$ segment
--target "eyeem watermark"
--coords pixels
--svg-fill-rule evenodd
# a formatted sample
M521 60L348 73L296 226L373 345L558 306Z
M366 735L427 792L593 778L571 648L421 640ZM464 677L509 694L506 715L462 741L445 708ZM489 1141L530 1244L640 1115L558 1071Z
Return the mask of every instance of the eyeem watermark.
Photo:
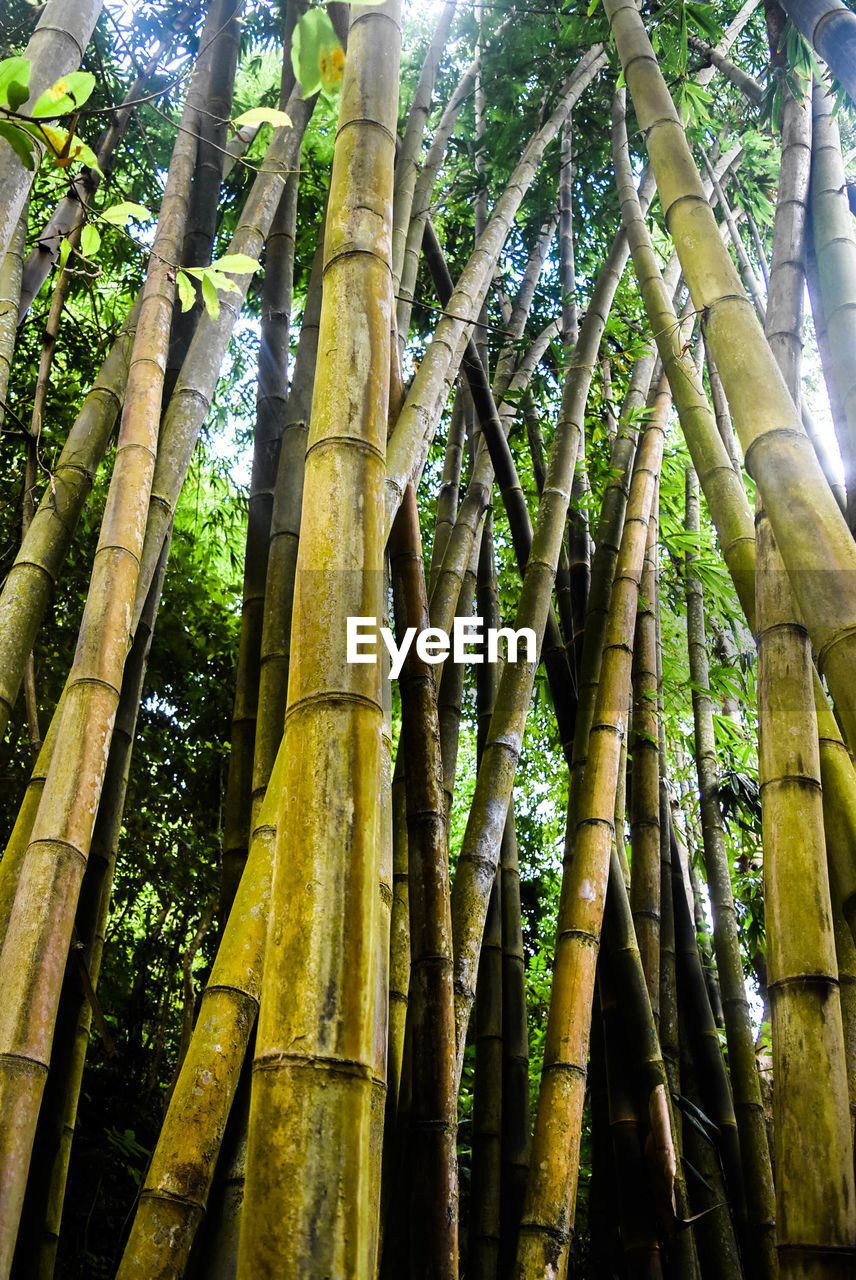
M536 661L536 636L533 629L489 628L483 631L483 618L455 618L451 636L442 629L431 627L418 632L416 627L407 628L399 646L390 628L378 626L376 617L352 617L347 618L347 663L369 664L377 662L377 638L379 634L391 658L390 678L397 679L415 639L417 657L429 664L440 664L450 657L455 664L497 663L500 659L500 642L505 641L509 663L517 663L519 648L523 647L523 661Z

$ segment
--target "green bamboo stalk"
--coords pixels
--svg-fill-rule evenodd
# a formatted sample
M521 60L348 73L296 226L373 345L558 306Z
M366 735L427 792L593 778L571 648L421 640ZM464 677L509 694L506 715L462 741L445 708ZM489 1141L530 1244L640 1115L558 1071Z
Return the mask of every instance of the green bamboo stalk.
M820 357L836 439L843 434L843 428L838 425L843 421L843 412L831 374L832 360L825 319L809 212L806 234L805 257L805 271L818 351ZM829 445L819 434L804 401L802 407L803 420L831 489L842 512L846 511L846 492L840 478L841 467L833 461Z
M856 380L852 367L853 344L856 340L856 242L847 195L838 124L833 115L834 99L824 84L816 80L812 95L811 172L811 221L825 328L831 360L828 375L835 388L835 397L842 411L835 423L847 494L847 519L852 529L856 520L856 411Z
M34 104L40 95L60 78L78 68L102 7L102 0L48 0L41 13L38 23L23 52L30 64L29 95L21 109ZM35 167L28 170L6 139L0 141L0 263L4 259L12 240L35 176Z
M579 97L605 64L605 55L598 45L585 54L573 72L564 81L556 108L529 141L494 209L486 228L457 283L455 291L434 332L433 340L417 370L389 442L387 468L386 525L388 529L407 484L419 480L441 412L447 401L468 337L468 330L479 315L508 231L549 143L553 140Z
M661 459L669 398L665 392L659 398L658 410L643 434L636 463L615 577L586 767L576 813L574 855L563 876L540 1095L514 1276L521 1278L548 1274L563 1275L567 1264L579 1163L579 1150L594 973L614 835L617 774L629 692L632 639L649 515ZM661 1117L668 1100L661 1085L651 1118Z
M846 89L852 99L856 100L856 75L854 71L856 55L856 23L853 12L840 0L782 0L782 6L797 28L814 47Z
M384 540L382 503L390 371L390 243L400 40L399 5L390 1L353 11L331 181L317 369L309 436L292 629L292 653L284 745L286 761L280 796L277 844L288 856L276 858L262 1004L255 1061L238 1274L245 1277L330 1275L365 1280L374 1271L376 1240L372 1168L373 1094L383 1099L385 1080L374 1079L378 901L378 839L382 712L378 667L346 663L345 618L380 615ZM351 400L363 407L356 419L345 410ZM351 505L359 500L361 514L356 526ZM353 809L341 807L341 796L352 797ZM269 1178L272 1161L283 1176Z
M0 593L0 732L5 733L11 711L17 697L27 661L72 540L73 533L107 446L118 414L122 406L139 315L139 304L134 304L77 415L43 495Z
M175 292L173 270L183 232L196 147L195 137L181 130L175 144L142 299L115 461L74 662L63 699L63 712L43 792L21 868L0 965L8 993L17 993L0 1015L0 1167L4 1168L0 1244L0 1276L8 1273L24 1191L38 1111L47 1073L63 965L68 951L82 875L87 861L121 686L157 446L163 378ZM194 112L200 79L193 77L184 113Z
M633 646L631 755L632 759L631 820L631 867L630 902L639 949L655 1023L659 1020L660 948L660 805L657 684L656 621L654 613L656 578L658 498L655 494L648 526L648 536L640 586L640 600L636 616L636 632Z
M856 643L856 547L818 463L780 373L716 229L677 112L670 97L637 9L625 0L604 0L659 188L667 224L676 245L695 306L702 312L704 325L724 385L749 470L761 489L779 548L849 741L856 746L856 690L849 676L851 647Z
M459 378L450 416L441 482L437 498L437 512L432 548L428 587L430 597L452 531L456 522L466 427L468 392L463 380Z
M408 1163L410 1171L410 1274L430 1280L457 1280L458 1258L455 1054L451 930L449 907L447 819L445 814L435 671L411 647L399 679L402 708L402 748L405 754L411 931L410 1033L412 1037L412 1097L408 1138ZM409 627L427 628L428 616L415 490L407 491L389 542L398 637Z
M702 335L704 358L708 374L711 402L720 436L725 447L736 475L742 480L742 464L730 414L721 381L706 338Z

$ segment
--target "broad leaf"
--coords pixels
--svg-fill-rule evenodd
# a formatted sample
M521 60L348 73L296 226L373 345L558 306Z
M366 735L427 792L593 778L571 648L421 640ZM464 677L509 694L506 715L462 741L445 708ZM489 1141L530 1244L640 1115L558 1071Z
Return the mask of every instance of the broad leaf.
M119 227L126 226L133 219L143 222L151 221L153 217L150 211L143 206L133 202L121 202L104 209L100 215L100 219L110 225Z
M95 257L100 249L101 241L101 236L97 228L93 224L88 224L83 230L81 234L80 245L80 252L86 258L91 259Z
M21 161L28 170L33 170L36 166L38 155L36 144L29 134L16 125L4 123L0 123L0 136L6 140L16 153Z
M202 276L202 292L204 304L207 311L211 318L215 320L219 317L220 311L220 304L216 287L208 274Z
M292 124L291 118L284 112L273 108L265 107L258 107L246 111L236 118L232 123L237 126L246 125L260 125L268 123L278 127L286 127Z
M30 62L24 58L16 56L0 60L0 104L7 104L12 110L16 110L28 97L29 91Z
M76 110L90 97L95 85L95 76L90 72L76 71L61 78L38 98L30 113L33 118L57 117Z

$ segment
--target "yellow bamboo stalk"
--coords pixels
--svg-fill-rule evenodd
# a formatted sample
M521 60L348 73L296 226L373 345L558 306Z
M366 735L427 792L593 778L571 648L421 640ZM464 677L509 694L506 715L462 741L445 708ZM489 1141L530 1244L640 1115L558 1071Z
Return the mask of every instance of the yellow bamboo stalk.
M632 641L650 511L660 467L665 430L671 398L662 386L655 410L642 438L630 491L606 629L602 664L587 754L588 761L576 810L574 856L563 877L541 1085L514 1276L519 1280L566 1275L577 1185L588 1046L596 963L615 827L615 799L630 687ZM663 1087L651 1097L659 1118L668 1107Z
M346 663L346 617L382 615L383 499L390 366L391 300L390 242L400 39L400 4L389 0L385 4L353 10L329 198L319 350L308 445L292 629L292 651L271 916L255 1062L238 1272L240 1277L336 1277L369 1280L376 1244L372 1139L377 1095L385 1082L374 1079L382 720L379 666Z

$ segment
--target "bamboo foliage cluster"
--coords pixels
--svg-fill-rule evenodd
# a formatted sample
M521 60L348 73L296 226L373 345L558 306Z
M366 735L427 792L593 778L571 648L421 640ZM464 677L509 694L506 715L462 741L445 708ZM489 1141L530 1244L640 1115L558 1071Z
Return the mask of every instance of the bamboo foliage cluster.
M57 78L103 62L101 5L49 0L19 43L30 66L29 98L0 110L0 421L24 459L15 533L0 588L0 726L16 765L0 883L0 1277L68 1275L89 1086L124 1052L110 1011L116 930L154 918L119 903L151 722L183 715L156 691L178 632L173 592L185 573L189 481L206 463L226 364L255 325L254 411L229 727L219 724L215 888L182 905L186 945L169 958L184 998L170 1072L107 1273L131 1279L555 1280L571 1276L736 1280L844 1278L856 1268L856 689L851 674L856 642L856 252L845 165L854 127L818 60L851 93L854 15L836 0L647 12L628 0L509 12L364 0L349 6L286 0L276 36L276 82L244 133L239 109L273 42L270 16L236 0L170 10L144 58L127 56L130 89L107 107L96 170L28 169L8 132ZM140 110L165 93L166 156L139 289L125 289L65 437L46 464L40 442L81 270L103 194L130 163ZM43 646L81 558L88 574L70 662L58 641L48 681ZM462 624L519 633L473 671L436 639ZM352 622L375 623L401 669L348 651ZM772 143L751 144L733 122L763 117L778 91ZM151 1097L169 1036L170 977L152 1044ZM28 425L21 415L34 316L41 320ZM814 47L811 82L791 66L798 30ZM191 49L181 74L160 86L178 46ZM145 910L165 892L153 854ZM809 412L805 365L825 375ZM498 67L535 54L503 87ZM802 312L807 285L816 351Z

